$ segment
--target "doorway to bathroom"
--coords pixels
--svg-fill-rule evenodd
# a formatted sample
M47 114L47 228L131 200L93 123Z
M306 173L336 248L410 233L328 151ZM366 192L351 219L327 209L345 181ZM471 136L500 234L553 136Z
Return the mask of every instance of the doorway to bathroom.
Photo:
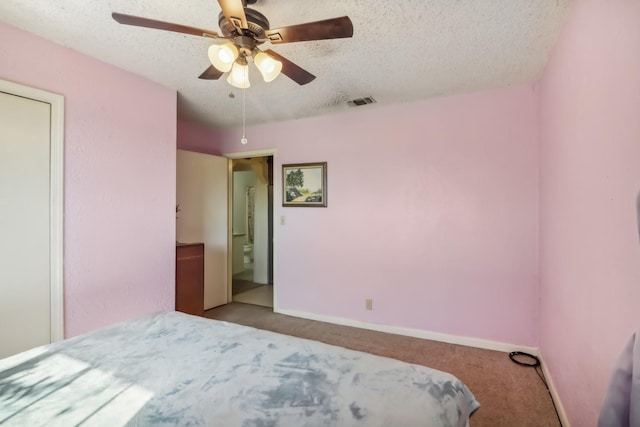
M273 286L273 203L274 185L273 167L274 159L272 155L236 158L232 158L231 195L232 239L231 262L232 270L231 289L232 301L271 307L274 307Z

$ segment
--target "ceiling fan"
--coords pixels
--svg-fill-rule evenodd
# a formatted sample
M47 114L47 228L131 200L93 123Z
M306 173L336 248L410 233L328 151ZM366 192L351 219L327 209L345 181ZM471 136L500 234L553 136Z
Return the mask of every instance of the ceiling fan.
M112 17L119 23L128 25L158 29L211 38L214 44L209 48L208 55L212 64L198 78L217 81L225 72L230 72L227 81L232 85L239 88L250 87L248 76L248 59L252 60L261 73L265 81L271 81L282 73L300 85L307 84L315 79L314 75L270 49L262 50L257 47L268 41L275 44L353 37L353 25L348 16L271 29L267 18L259 12L246 6L248 0L217 0L222 10L218 19L221 35L214 31L113 12ZM257 0L249 0L250 5Z

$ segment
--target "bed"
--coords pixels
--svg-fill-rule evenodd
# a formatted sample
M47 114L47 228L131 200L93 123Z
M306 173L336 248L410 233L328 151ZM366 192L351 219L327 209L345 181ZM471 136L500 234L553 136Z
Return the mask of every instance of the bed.
M67 340L41 347L0 360L0 426L222 426L226 427L327 426L469 426L469 416L480 406L469 389L453 375L425 367L330 345L239 325L175 312L160 312L104 328Z

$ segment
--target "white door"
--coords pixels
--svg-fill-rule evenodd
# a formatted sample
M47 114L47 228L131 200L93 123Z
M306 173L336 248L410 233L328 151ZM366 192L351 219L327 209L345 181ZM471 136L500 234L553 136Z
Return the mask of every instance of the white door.
M0 92L0 358L51 342L49 225L50 215L50 142L51 104Z
M190 243L203 242L205 247L205 279L204 306L205 310L227 303L227 260L228 254L227 231L228 223L227 192L228 158L181 150L177 150L176 185L177 190L176 199L180 210L176 215L176 239L181 243Z

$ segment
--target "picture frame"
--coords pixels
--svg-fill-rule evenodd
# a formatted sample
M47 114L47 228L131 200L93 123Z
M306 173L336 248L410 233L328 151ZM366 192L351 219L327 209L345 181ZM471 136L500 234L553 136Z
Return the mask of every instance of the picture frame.
M282 164L282 207L327 207L327 162Z

